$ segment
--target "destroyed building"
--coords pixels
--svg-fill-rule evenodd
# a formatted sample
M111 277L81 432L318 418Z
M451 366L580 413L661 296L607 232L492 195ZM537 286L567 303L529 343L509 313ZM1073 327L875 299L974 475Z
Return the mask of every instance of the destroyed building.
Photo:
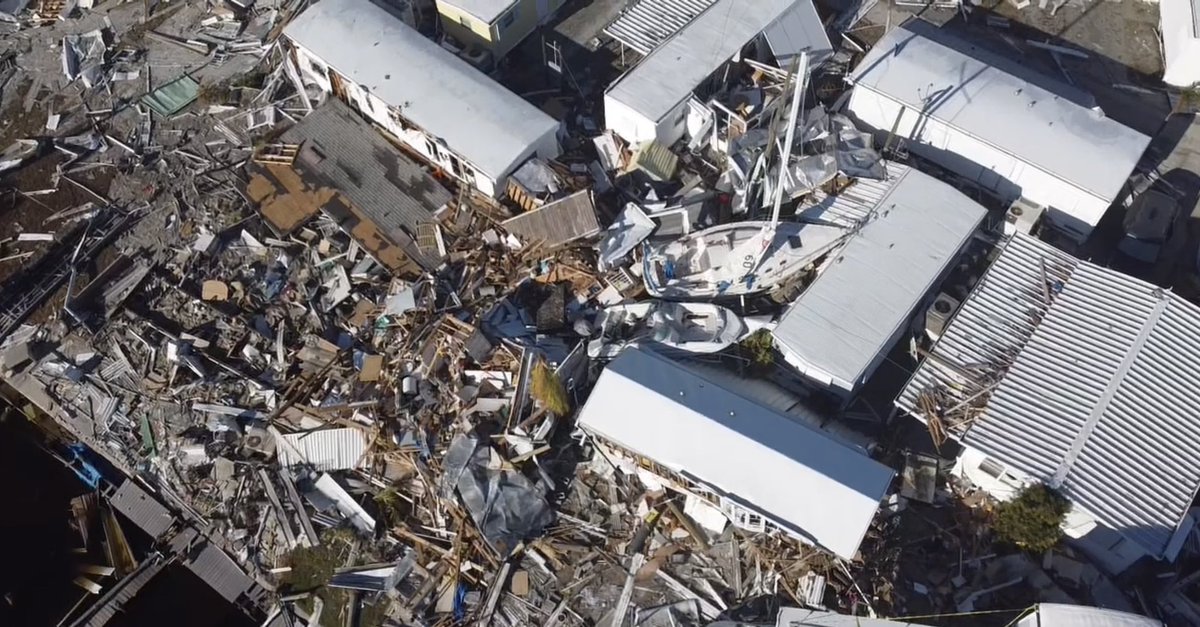
M1009 203L1017 201L1022 212L1041 213L1070 239L1082 243L1112 204L1122 198L1127 182L1151 138L1105 116L1090 94L916 18L890 31L862 60L847 78L854 87L846 109L858 122L876 131L880 143L897 145L948 170Z
M623 43L628 41L634 49L645 50L646 57L606 90L604 97L605 126L634 147L652 140L669 147L684 136L694 137L700 134L712 92L722 81L719 70L752 46L763 59L773 57L791 61L801 52L809 52L812 67L831 54L831 46L811 0L767 0L751 3L734 0L716 0L675 33L663 33L658 19L641 23L635 21L632 13L620 18L631 22L626 29L609 28L607 32Z
M1013 199L1091 221L1117 196L1143 139L1032 78L1019 94L1005 91L1027 75L922 40L891 16L959 5L862 4L839 13L809 0L360 0L104 5L10 1L13 57L0 56L0 99L17 100L0 169L18 227L0 238L0 270L13 269L0 292L0 377L20 397L5 416L42 425L57 439L47 447L88 486L71 514L103 517L103 543L77 529L100 562L76 582L87 597L61 624L78 627L115 623L172 568L205 581L214 601L263 626L693 627L912 624L959 619L984 627L1155 624L1071 602L1156 614L1154 594L1168 589L1175 614L1194 612L1196 446L1196 381L1189 342L1200 316L1182 297L1072 258L1027 235L1000 231ZM921 156L931 132L983 137L981 117L1016 107L1023 123L997 116L995 132L1043 142L1019 155L990 134L979 145L1064 180L1008 195L989 153L973 174L935 165L954 142ZM1030 482L1055 486L1074 502L1066 541L1036 556L998 537L1000 500ZM875 90L884 116L864 127L849 117ZM122 526L143 537L144 553L120 550ZM964 82L942 65L960 62L980 76Z
M322 0L289 24L283 34L292 47L295 63L306 80L350 105L397 141L448 176L488 197L498 197L504 193L508 176L530 157L555 158L560 152L557 137L559 123L454 54L445 49L370 0Z
M1200 481L1200 468L1188 461L1199 457L1200 376L1195 367L1195 329L1200 328L1200 307L1153 285L1072 257L1030 236L1014 235L962 306L897 399L896 406L929 424L931 432L956 439L964 447L954 471L999 498L1008 498L1022 486L1038 481L1062 491L1075 506L1063 527L1079 547L1112 572L1121 572L1142 557L1173 561L1195 525L1191 511Z
M374 128L339 100L331 99L279 136L279 143L259 153L253 167L257 172L246 190L277 236L290 235L319 212L332 220L375 261L397 276L413 278L440 265L446 252L435 236L432 242L417 242L423 230L437 232L436 218L453 201L450 192L424 168L387 141Z

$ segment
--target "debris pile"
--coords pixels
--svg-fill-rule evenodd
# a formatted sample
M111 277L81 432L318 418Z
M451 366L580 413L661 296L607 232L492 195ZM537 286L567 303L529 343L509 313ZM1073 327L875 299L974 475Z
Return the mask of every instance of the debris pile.
M396 130L371 124L372 94L351 98L340 81L316 82L279 34L306 3L265 1L108 8L43 1L14 8L14 38L29 46L60 41L59 57L29 50L3 68L5 84L25 85L23 102L4 89L2 102L24 109L23 122L4 130L1 168L47 234L20 223L5 247L20 245L0 305L0 356L5 381L76 440L137 482L237 563L267 594L252 595L251 613L287 624L343 624L351 614L371 625L704 625L711 621L774 622L780 603L867 616L999 607L1008 576L1051 578L1027 558L993 562L984 499L945 481L938 461L880 449L845 423L846 406L781 363L748 358L741 341L765 327L838 257L847 242L887 214L869 203L893 172L869 134L811 97L808 53L782 68L747 56L731 62L708 102L690 100L681 141L631 143L578 115L564 128L563 155L529 158L512 169L497 199L481 191L470 165L391 110ZM648 348L695 365L708 385L726 385L763 415L794 421L858 458L894 461L904 486L883 500L853 559L841 559L798 530L676 467L617 448L574 423L606 365L630 348ZM933 532L913 532L911 509L921 513ZM793 497L823 508L823 493ZM179 535L159 545L192 546Z

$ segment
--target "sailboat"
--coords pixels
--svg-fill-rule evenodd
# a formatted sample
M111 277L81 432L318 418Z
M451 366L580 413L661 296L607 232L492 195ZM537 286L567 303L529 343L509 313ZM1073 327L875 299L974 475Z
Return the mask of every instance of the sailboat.
M799 70L795 74L786 137L779 154L779 179L771 186L772 216L769 221L749 221L715 226L668 243L643 246L643 279L648 292L657 297L680 300L743 296L769 291L787 282L842 242L850 234L847 228L823 224L780 223L779 218L792 148L807 75L807 54L801 54Z
M728 308L706 303L687 303L656 300L611 306L601 311L596 321L597 336L588 343L588 357L609 359L614 357L628 346L652 344L661 350L695 353L714 353L722 350L744 337L748 331L747 324L735 313Z

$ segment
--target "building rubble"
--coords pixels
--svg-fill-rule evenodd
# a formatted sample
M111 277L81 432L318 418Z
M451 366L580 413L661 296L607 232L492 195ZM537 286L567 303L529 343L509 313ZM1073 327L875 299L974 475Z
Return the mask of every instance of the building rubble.
M677 141L636 141L602 126L581 92L559 131L561 154L535 156L518 165L494 194L407 145L420 132L392 113L405 138L371 124L374 107L314 82L284 33L309 2L121 3L35 1L14 10L0 71L1 103L19 114L0 165L14 191L51 214L0 243L6 285L0 303L0 354L5 382L66 434L129 478L122 485L160 503L178 522L151 533L157 546L184 553L207 541L250 578L231 598L262 625L774 625L782 606L873 618L1025 608L1028 599L1147 612L1151 608L1066 544L1038 558L996 550L989 495L885 428L891 399L874 407L856 395L890 352L932 355L922 313L943 282L970 293L998 240L1008 207L954 180L929 196L975 207L912 300L859 379L835 390L811 355L762 360L752 347L831 266L857 263L846 243L884 232L903 208L897 185L926 163L854 124L828 86L858 53L828 42L775 64L754 42L721 67L720 80L687 97ZM679 363L686 385L727 389L756 425L781 420L818 444L798 453L732 427L735 412L690 406L682 384L659 391L662 402L633 403L612 392L603 408L649 425L681 407L727 429L704 441L719 457L741 437L762 446L764 458L731 457L716 465L816 469L832 447L862 479L848 478L863 526L838 543L721 482L699 469L652 457L582 418L597 384L642 350ZM643 301L668 283L672 299L699 292L739 318L736 337L715 333L699 309L672 308L613 330L599 313L607 307ZM835 528L853 507L829 497L832 487L774 474L756 480ZM741 267L714 279L723 255ZM744 222L747 234L707 236ZM622 345L595 350L610 331ZM787 465L768 466L767 455L791 456ZM636 382L652 387L654 367ZM651 60L659 40L638 53ZM929 424L936 445L949 439ZM1182 550L1200 550L1192 534Z

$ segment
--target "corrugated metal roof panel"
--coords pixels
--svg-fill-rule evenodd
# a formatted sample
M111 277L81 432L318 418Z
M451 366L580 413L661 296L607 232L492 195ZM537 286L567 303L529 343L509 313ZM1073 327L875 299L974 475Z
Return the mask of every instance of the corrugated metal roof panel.
M152 538L157 539L171 527L174 522L174 517L169 510L132 480L126 479L110 498L109 502L112 507L127 518Z
M208 544L186 565L189 569L227 600L233 602L255 584L236 563L227 555L212 544Z
M619 42L643 55L648 55L664 41L680 31L698 16L714 4L717 0L639 0L624 10L603 32Z
M1196 341L1200 326L1200 309L1174 294L1126 275L1075 259L1032 237L1019 235L1010 240L975 292L967 300L896 401L898 406L920 417L916 398L925 390L940 389L957 403L993 384L994 390L981 396L987 403L962 436L962 442L1063 491L1069 499L1155 556L1163 556L1174 532L1188 510L1200 484L1200 347ZM1053 294L1049 305L1045 299L1045 288ZM1043 283L1043 264L1050 284Z
M277 450L280 464L284 466L310 465L319 471L343 470L356 468L365 454L367 444L366 437L362 430L354 428L338 428L283 435Z

